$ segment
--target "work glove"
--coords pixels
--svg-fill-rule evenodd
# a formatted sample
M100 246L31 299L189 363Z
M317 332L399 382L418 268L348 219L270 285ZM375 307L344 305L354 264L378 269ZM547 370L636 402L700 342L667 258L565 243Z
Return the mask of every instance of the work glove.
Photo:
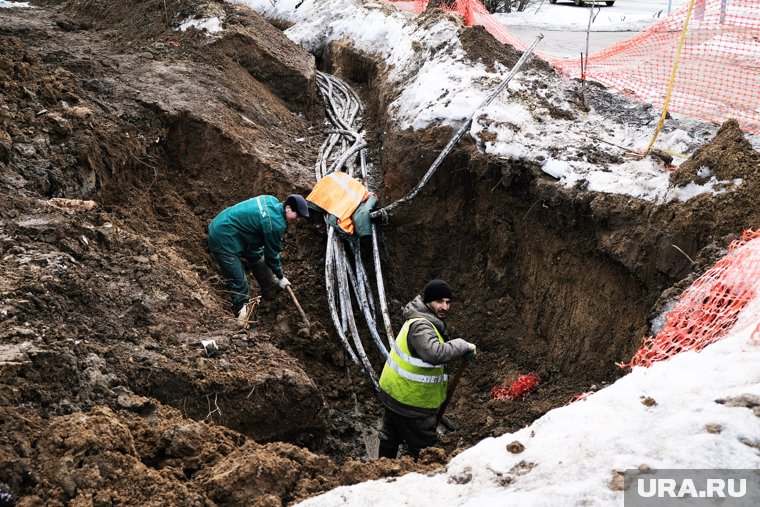
M278 279L278 285L281 289L285 289L286 287L290 285L290 283L287 278L283 276L282 278Z
M475 344L471 343L468 342L468 346L469 350L463 357L466 361L470 362L475 360L477 352L477 349Z

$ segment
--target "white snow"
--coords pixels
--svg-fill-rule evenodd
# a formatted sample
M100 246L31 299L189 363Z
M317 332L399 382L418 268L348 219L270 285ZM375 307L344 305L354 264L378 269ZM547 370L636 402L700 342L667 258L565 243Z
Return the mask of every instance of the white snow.
M32 6L27 2L20 2L0 0L0 8L29 8Z
M569 110L573 94L570 84L555 76L519 73L497 99L482 110L477 110L509 70L497 64L490 72L484 65L467 60L457 35L462 23L454 16L443 17L432 25L420 26L412 21L413 14L394 10L390 6L371 3L363 4L357 0L305 0L299 6L297 0L237 0L270 17L286 19L294 24L286 32L286 36L318 55L329 42L347 37L359 49L382 57L390 67L389 79L401 93L388 107L401 128L421 129L434 124L448 125L457 128L470 117L474 118L470 133L484 151L498 156L535 161L563 185L601 192L620 193L657 202L693 197L726 186L719 183L674 190L661 163L649 157L639 160L626 160L619 163L593 164L584 159L587 145L605 142L608 150L622 157L628 152L644 152L652 136L660 112L652 111L646 121L632 122L616 121L594 111L569 120L552 118L545 108L537 108L525 90L531 81L540 80L547 90L546 95L555 108ZM612 7L602 7L593 24L608 30L640 29L661 19L667 12L667 0L632 2L621 0ZM504 25L560 27L562 22L574 29L586 29L589 9L544 2L538 10L499 15ZM718 128L699 121L673 115L680 123L669 130L667 122L654 147L676 153L673 164L678 166L694 148L705 143ZM672 11L680 9L687 0L673 0ZM750 136L751 143L760 144L755 136Z
M622 491L610 487L614 474L644 465L654 468L760 468L760 453L747 442L760 442L760 421L750 409L721 405L714 400L746 393L760 394L760 347L749 344L750 333L758 321L758 304L749 304L731 335L697 353L687 352L647 369L637 368L623 378L586 399L552 411L519 432L485 440L455 457L445 469L434 475L409 474L402 477L342 487L301 503L311 507L399 505L435 506L524 506L623 505ZM556 109L570 109L569 84L551 76L522 73L486 109L475 111L509 70L497 66L489 71L486 66L468 61L456 36L460 24L452 15L423 28L412 21L413 15L375 4L362 4L357 0L306 0L296 9L297 0L237 0L270 17L283 18L294 24L284 33L309 51L320 53L329 41L349 38L358 49L383 57L390 67L389 78L400 92L389 108L400 128L420 129L437 123L457 127L467 118L475 117L470 132L480 149L498 156L536 161L562 185L602 192L621 193L658 202L688 199L700 193L728 191L742 181L720 182L713 177L705 185L669 188L668 173L655 159L629 160L601 165L585 160L582 148L596 135L609 144L609 151L644 150L650 139L660 112L637 124L616 121L596 112L567 120L553 117L523 95L534 79L546 83L546 97ZM594 22L595 30L640 30L667 14L668 0L618 0L613 7L602 7ZM561 30L586 30L589 11L567 3L551 5L546 0L537 11L499 15L502 24ZM657 147L682 152L706 142L718 128L680 117L678 125L660 135ZM505 446L516 439L526 446L522 454L510 454ZM680 9L687 0L672 0L672 10ZM710 167L700 167L699 176L711 177ZM707 425L721 425L721 432L708 431ZM657 402L651 406L641 403L645 396Z
M506 26L513 27L526 26L548 30L575 31L585 31L589 26L589 18L592 17L591 31L629 31L638 32L663 19L668 15L668 0L617 0L613 6L607 7L604 2L600 2L592 14L589 8L583 8L575 7L571 0L551 5L548 0L544 0L537 9L533 7L521 12L495 14L496 18ZM689 4L689 0L672 0L671 5L671 12L675 12Z
M208 35L222 31L222 21L217 17L211 17L213 18L191 19L185 21L180 24L179 29L181 31L185 31L192 27L201 31L205 30Z

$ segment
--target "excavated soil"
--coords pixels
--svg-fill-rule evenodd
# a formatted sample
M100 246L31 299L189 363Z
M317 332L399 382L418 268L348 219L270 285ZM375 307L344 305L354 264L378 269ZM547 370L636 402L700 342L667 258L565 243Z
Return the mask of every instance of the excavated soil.
M461 141L417 199L381 226L384 274L395 327L400 326L400 308L432 277L446 278L456 290L456 302L450 320L453 333L479 344L479 359L468 368L447 413L449 421L439 449L427 449L419 460L367 460L363 436L378 424L381 408L366 374L348 361L333 331L324 292L325 225L305 224L288 230L283 255L284 268L313 327L309 333L300 332L299 316L285 295L260 305L253 330L237 329L215 263L205 247L205 226L222 208L257 194L307 193L313 181L313 165L327 128L316 88L316 64L350 82L366 101L365 128L376 149L371 154L382 202L392 202L413 186L449 139L451 130L399 131L384 114L397 91L387 86L382 64L340 42L319 55L306 54L263 18L241 6L195 0L147 0L136 4L95 0L60 2L51 0L34 9L0 9L0 505L285 505L343 484L442 468L450 456L486 437L516 430L579 393L598 388L625 373L613 363L629 358L665 304L720 256L728 240L759 221L760 159L732 121L672 175L675 186L710 178L742 180L724 192L660 206L630 198L564 189L533 165L485 156L468 140ZM464 29L463 42L470 59L509 65L519 56L479 29ZM537 373L541 384L522 400L491 401L490 389L527 371ZM224 35L174 30L186 18L223 17ZM219 348L209 355L200 342L213 340ZM533 61L535 70L553 72L545 63ZM370 356L378 371L382 364L377 351ZM597 145L595 156L613 158Z

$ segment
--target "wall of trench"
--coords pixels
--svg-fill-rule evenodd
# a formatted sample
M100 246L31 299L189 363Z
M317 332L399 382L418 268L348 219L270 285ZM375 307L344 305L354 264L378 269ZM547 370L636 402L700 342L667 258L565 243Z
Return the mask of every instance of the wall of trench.
M503 356L508 356L523 371L539 371L545 378L558 375L576 378L581 384L607 381L623 373L614 363L628 359L648 332L654 306L663 290L690 274L691 262L668 247L672 243L683 244L688 251L698 251L706 240L698 234L667 227L666 213L638 200L633 206L624 197L584 194L560 188L536 166L523 162L497 159L478 152L469 138L461 140L423 191L408 206L398 208L382 230L385 248L384 267L392 314L398 315L403 304L415 296L430 277L446 278L455 289L457 303L449 319L455 334L477 342L482 352L479 367L482 387L504 382ZM405 195L419 180L454 132L446 128L430 128L423 131L399 131L385 115L393 93L383 81L385 70L368 56L339 41L327 49L324 59L327 69L363 90L370 135L375 137L376 164L384 175L380 192L386 204ZM663 227L644 224L651 234L642 238L642 221L663 220Z

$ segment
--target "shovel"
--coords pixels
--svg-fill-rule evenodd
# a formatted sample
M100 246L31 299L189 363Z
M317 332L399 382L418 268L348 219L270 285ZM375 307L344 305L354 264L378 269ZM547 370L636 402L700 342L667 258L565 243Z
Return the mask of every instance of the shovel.
M308 319L304 311L300 305L290 285L286 285L286 289L288 292L294 304L301 315L306 332L308 333L310 329L310 324Z
M455 373L453 378L449 386L446 398L440 407L436 419L436 423L437 425L441 423L442 419L459 381L463 374L468 362L467 360L463 359Z

